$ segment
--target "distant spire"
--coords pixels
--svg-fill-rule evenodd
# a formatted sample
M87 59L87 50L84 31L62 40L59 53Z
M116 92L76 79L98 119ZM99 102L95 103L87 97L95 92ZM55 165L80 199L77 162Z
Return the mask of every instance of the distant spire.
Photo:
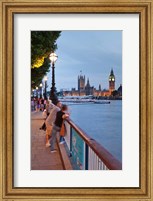
M101 91L101 84L99 84L99 91Z
M110 74L112 76L114 76L113 68L112 67Z
M88 87L90 87L89 79L88 77L86 87L90 88Z

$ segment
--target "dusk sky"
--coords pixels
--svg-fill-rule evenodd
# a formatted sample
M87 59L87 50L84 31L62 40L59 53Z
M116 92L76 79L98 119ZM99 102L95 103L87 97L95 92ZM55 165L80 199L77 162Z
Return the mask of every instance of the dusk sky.
M115 88L117 89L122 83L122 31L62 31L60 36L57 41L58 48L56 52L58 59L55 64L55 77L56 87L58 91L61 89L66 89L77 88L77 79L81 72L86 78L86 83L88 77L91 85L98 89L99 84L101 84L102 88L108 89L108 79L111 69L113 69L116 79ZM48 73L48 86L49 84L48 90L50 90L51 84L51 73Z

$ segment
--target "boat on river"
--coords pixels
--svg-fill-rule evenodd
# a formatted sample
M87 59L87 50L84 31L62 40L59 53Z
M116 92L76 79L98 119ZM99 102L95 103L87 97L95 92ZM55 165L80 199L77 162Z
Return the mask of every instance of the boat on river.
M110 104L110 101L100 100L94 100L94 103L97 104Z
M93 104L110 104L110 101L106 100L102 100L94 99L88 96L81 96L77 97L71 96L73 97L68 97L60 98L59 100L64 103L79 104L83 104L85 103L88 104L86 103L90 104L88 103Z

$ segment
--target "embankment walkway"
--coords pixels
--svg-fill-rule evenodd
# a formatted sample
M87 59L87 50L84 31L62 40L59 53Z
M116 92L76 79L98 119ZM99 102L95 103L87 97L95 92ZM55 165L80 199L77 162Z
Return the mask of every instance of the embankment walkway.
M42 112L37 112L33 111L35 112L31 112L31 170L63 170L64 168L64 164L63 166L61 155L59 149L59 147L56 142L56 146L57 152L53 153L50 153L50 148L48 147L47 149L45 146L45 131L39 129L42 125L44 121L42 114Z

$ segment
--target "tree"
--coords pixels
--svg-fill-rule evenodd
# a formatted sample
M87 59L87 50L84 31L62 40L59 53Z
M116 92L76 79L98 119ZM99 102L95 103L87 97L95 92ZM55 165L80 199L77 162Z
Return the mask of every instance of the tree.
M32 31L31 34L31 82L32 88L34 88L40 84L44 76L47 72L49 72L50 63L49 56L51 52L56 50L57 48L56 40L60 35L61 32L59 31Z
M115 89L112 93L113 98L114 97L118 96L118 91L116 90Z
M31 87L34 88L37 86L39 86L40 82L41 83L44 76L48 71L49 73L50 62L49 58L45 58L47 59L44 59L44 64L38 68L31 68Z

